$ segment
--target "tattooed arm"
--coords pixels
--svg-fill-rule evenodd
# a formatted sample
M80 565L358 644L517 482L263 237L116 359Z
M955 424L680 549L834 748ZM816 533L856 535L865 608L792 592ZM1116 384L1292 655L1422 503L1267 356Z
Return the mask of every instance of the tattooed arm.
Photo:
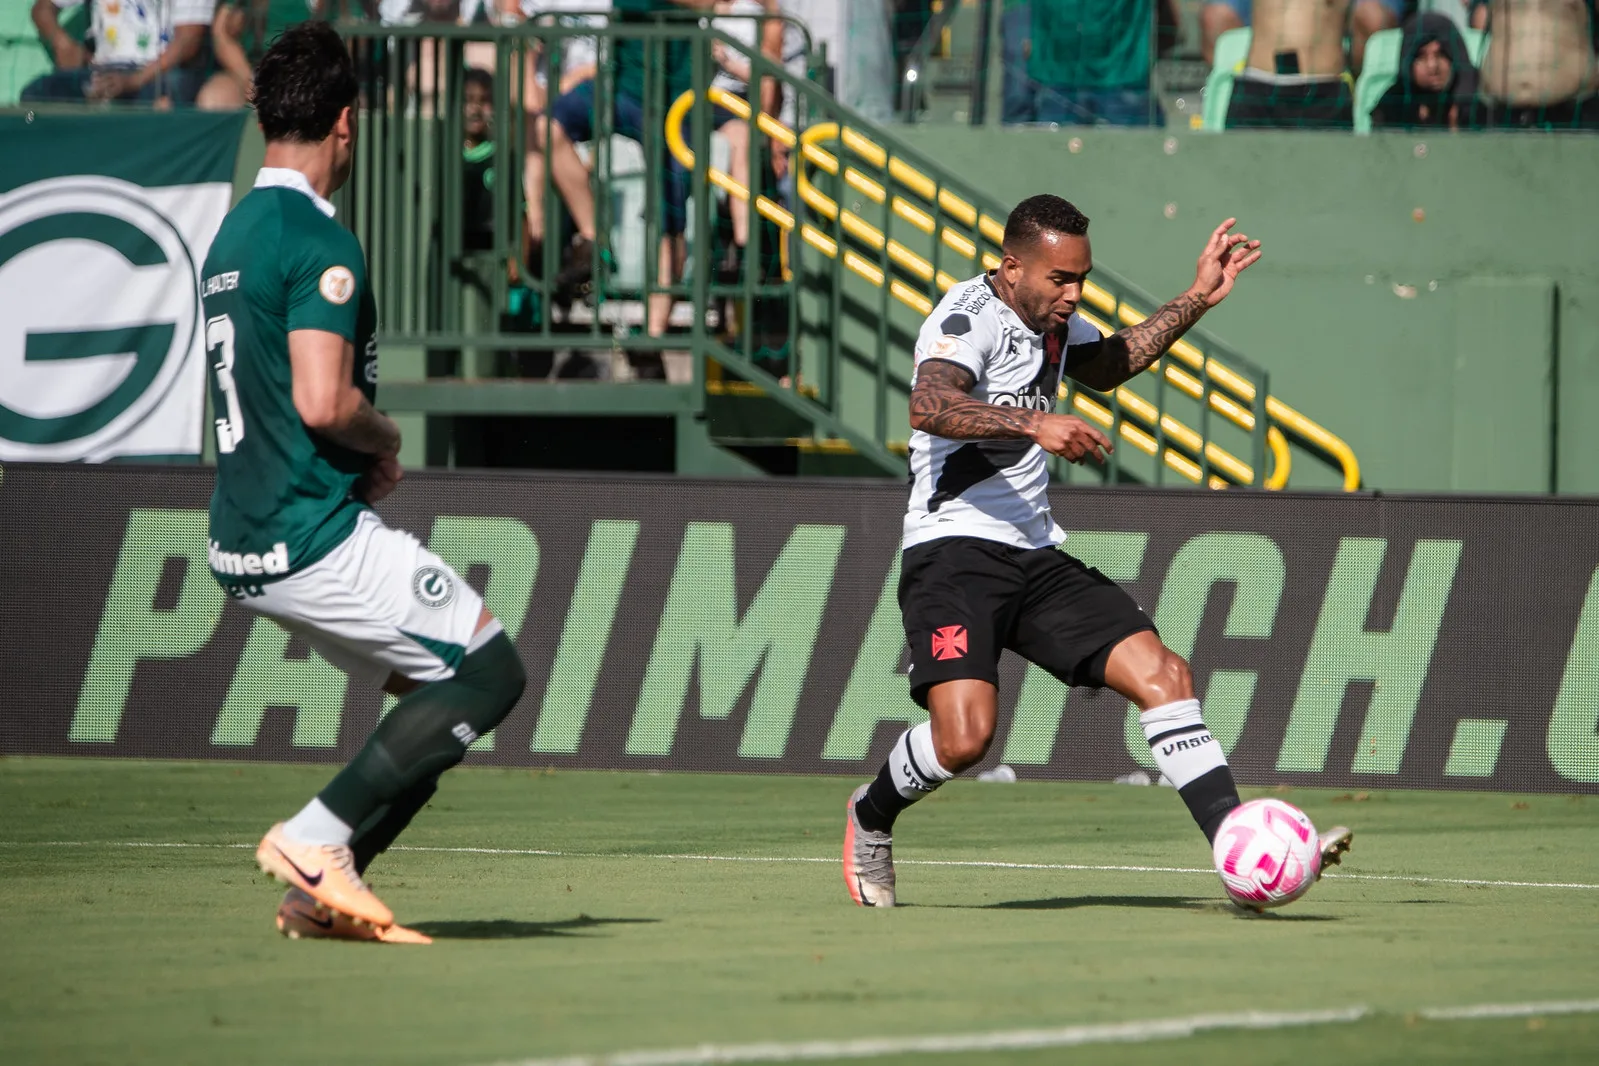
M969 394L976 381L970 371L954 362L933 358L923 362L917 369L916 380L910 399L910 422L913 429L954 440L1030 439L1030 432L1044 414L1030 409L990 404L976 399Z
M1187 292L1167 303L1138 324L1127 327L1097 342L1068 347L1066 373L1088 387L1107 392L1149 368L1202 316L1228 296L1238 275L1260 258L1260 242L1241 234L1228 234L1237 219L1228 219L1213 232L1199 259L1195 283Z
M1066 373L1080 383L1102 392L1108 392L1145 370L1162 356L1208 309L1203 296L1191 291L1163 306L1143 321L1090 344L1070 346L1067 351Z
M954 362L933 358L920 363L910 400L910 421L913 429L951 440L984 440L1017 439L1030 440L1052 453L1076 462L1089 458L1101 461L1100 448L1108 453L1113 447L1104 435L1080 419L1018 407L989 404L969 395L976 381L970 371Z

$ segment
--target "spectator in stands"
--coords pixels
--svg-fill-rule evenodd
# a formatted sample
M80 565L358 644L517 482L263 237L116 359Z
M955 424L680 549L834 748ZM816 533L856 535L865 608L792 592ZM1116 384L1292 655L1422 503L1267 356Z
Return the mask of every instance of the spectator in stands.
M1426 13L1410 17L1404 27L1399 78L1371 112L1374 126L1409 128L1444 127L1457 130L1470 121L1471 107L1477 91L1477 71L1472 65L1466 42L1455 22L1442 13Z
M586 36L560 37L558 45L548 47L541 43L529 57L530 67L525 73L524 84L529 86L524 104L529 114L528 145L523 174L529 240L528 267L536 275L542 271L542 248L546 233L545 202L548 112L551 101L594 79L597 72L597 38ZM513 24L529 18L537 25L602 28L605 17L588 13L601 5L595 0L500 0L502 24ZM552 60L558 56L559 72L551 71Z
M1367 38L1375 30L1398 25L1399 0L1255 0L1245 11L1253 30L1245 68L1234 81L1226 122L1227 128L1284 127L1307 129L1353 129L1353 66L1357 67ZM1343 41L1348 23L1353 55L1346 59Z
M1324 14L1337 14L1337 38L1341 41L1347 16L1347 28L1350 41L1350 70L1358 74L1361 68L1366 42L1372 33L1397 27L1409 8L1415 7L1415 0L1289 0L1262 0L1261 7L1275 9L1261 20L1253 19L1252 0L1207 0L1200 13L1202 60L1213 64L1215 41L1225 31L1254 25L1256 45L1260 46L1262 35L1275 37L1274 30L1287 29L1288 37L1263 42L1274 51L1292 50L1302 35L1295 28L1300 24L1329 24ZM1272 72L1275 67L1258 68Z
M751 72L750 54L758 49L775 62L782 62L783 24L775 18L763 22L762 15L780 15L778 0L718 0L716 7L719 17L712 20L712 27L738 40L745 46L743 52L717 41L712 44L712 55L719 68L712 85L748 101ZM750 124L718 104L713 108L712 127L727 141L731 155L729 172L733 180L747 189L751 187L749 162ZM730 206L734 239L727 265L734 275L748 241L749 223L749 202L733 196Z
M327 0L219 0L211 29L213 50L220 70L205 83L197 97L197 106L209 110L230 110L244 108L253 84L253 70L268 45L289 26L320 16Z
M556 100L550 110L548 154L551 173L578 231L555 283L560 291L573 296L586 290L592 278L597 237L595 203L589 174L574 146L592 139L594 132L594 85L592 80L580 84ZM660 129L644 129L645 60L652 46L638 38L617 40L612 48L616 66L613 119L615 132L648 144L664 134ZM668 151L660 178L662 236L658 264L660 284L675 284L682 274L686 258L685 237L689 174ZM620 23L637 22L677 9L712 10L716 0L614 0L612 20ZM666 42L663 55L667 102L692 89L692 45L685 39ZM667 333L673 299L668 293L649 294L645 332L654 339ZM627 354L636 377L664 380L664 365L659 351L635 350Z
M492 138L493 98L493 76L485 69L471 67L464 71L462 124L463 134L463 246L468 251L490 250L495 245L493 190L495 144Z
M1096 0L1034 0L1028 7L1028 32L1020 53L1025 56L1026 86L1007 80L1003 107L1007 120L1065 124L1143 126L1161 122L1161 111L1152 94L1150 81L1158 21L1176 25L1174 0L1169 0ZM1001 46L1014 53L1014 44Z
M1003 0L1000 34L1001 38L1001 76L1002 80L1001 121L1005 124L1029 123L1033 120L1033 86L1028 76L1027 64L1031 31L1031 0Z
M1596 54L1599 50L1599 17L1594 0L1474 0L1473 25L1491 32L1481 74L1482 88L1473 123L1488 128L1555 129L1599 129L1599 97L1596 93Z
M87 50L61 27L58 10L76 6L81 0L33 0L32 17L40 35L55 57L57 69L24 86L19 98L24 102L140 102L162 107L193 104L203 79L199 64L216 0L174 0L170 3L140 3L133 0L90 0L91 25Z

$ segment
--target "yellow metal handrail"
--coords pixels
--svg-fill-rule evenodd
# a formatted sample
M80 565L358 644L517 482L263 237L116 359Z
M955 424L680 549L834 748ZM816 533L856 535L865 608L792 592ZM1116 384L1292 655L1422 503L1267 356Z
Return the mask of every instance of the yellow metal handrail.
M842 168L836 155L819 147L817 141L835 140L904 186L968 226L975 226L983 238L997 244L1003 240L1003 224L918 172L857 131L834 123L817 124L800 136L765 113L755 114L746 100L714 86L707 91L707 100L728 110L786 147L799 147L802 161L796 168L796 192L818 215L835 220L853 239L882 252L908 272L944 292L958 281L862 218L840 206L810 182L803 162L818 166L925 233L935 236L963 258L977 259L978 246L958 230L937 226L933 216L854 168ZM1122 409L1196 455L1202 451L1210 465L1241 485L1255 482L1252 467L1124 386L1114 393ZM1268 395L1268 413L1341 459L1347 489L1359 488L1358 465L1351 450L1338 437ZM788 234L798 230L802 239L830 258L840 258L836 241L763 195L754 197L755 210ZM886 279L882 270L854 251L843 250L843 265L879 288L887 280L891 295L921 314L930 314L935 303L898 279ZM1249 381L1180 340L1171 353L1251 403L1256 389ZM665 130L668 149L685 168L693 169L696 157L683 138L682 124L696 97L691 90L679 96L667 113ZM1291 469L1291 456L1285 436L1274 424L1266 432L1273 465L1264 483L1270 490L1284 487ZM1118 302L1108 291L1090 281L1084 300L1131 325L1145 316ZM1248 432L1256 428L1253 412L1214 390L1208 400L1210 408ZM1162 367L1167 382L1198 401L1206 397L1202 382L1175 366ZM1107 429L1115 423L1113 412L1080 392L1072 396L1073 407ZM1154 457L1160 450L1155 437L1124 420L1117 431L1139 450ZM1168 448L1162 457L1166 465L1197 483L1205 480L1199 463ZM723 171L707 167L708 181L748 204L752 192ZM984 270L998 267L1000 259L987 251L981 256ZM1085 317L1106 335L1114 331L1102 321L1085 313ZM1226 487L1228 480L1211 475L1211 487Z

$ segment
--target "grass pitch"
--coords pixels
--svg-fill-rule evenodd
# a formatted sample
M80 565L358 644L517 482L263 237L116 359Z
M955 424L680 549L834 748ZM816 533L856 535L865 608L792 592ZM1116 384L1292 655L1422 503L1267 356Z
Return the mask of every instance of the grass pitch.
M1223 902L1202 841L1172 790L1108 785L955 782L903 816L896 838L902 908L879 913L850 905L836 863L848 779L827 778L459 770L369 879L402 920L438 938L428 949L282 940L271 927L279 891L254 869L251 849L268 824L294 811L331 773L324 767L0 758L0 1061L19 1063L410 1063L454 1066L713 1045L942 1037L1131 1022L1118 1043L1089 1027L1086 1047L879 1056L873 1063L1193 1063L1596 1063L1599 1002L1568 1014L1531 1006L1512 1017L1454 1021L1429 1010L1599 999L1599 798L1486 794L1292 792L1318 824L1352 824L1356 843L1342 870L1293 906L1266 918L1243 917ZM1150 1020L1249 1012L1330 1011L1366 1007L1360 1021L1158 1039Z

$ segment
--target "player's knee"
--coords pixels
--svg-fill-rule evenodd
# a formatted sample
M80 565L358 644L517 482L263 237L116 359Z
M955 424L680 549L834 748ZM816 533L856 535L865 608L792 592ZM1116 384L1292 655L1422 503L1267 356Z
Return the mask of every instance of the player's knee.
M949 731L934 738L934 747L942 769L957 774L980 762L986 753L992 741L992 734L974 727Z
M1140 678L1135 700L1142 708L1146 709L1193 698L1192 674L1188 662L1181 656L1163 647L1162 654L1152 660Z
M525 668L513 644L503 631L499 631L465 657L455 679L481 693L476 732L482 734L499 723L518 702L525 689L527 680Z

